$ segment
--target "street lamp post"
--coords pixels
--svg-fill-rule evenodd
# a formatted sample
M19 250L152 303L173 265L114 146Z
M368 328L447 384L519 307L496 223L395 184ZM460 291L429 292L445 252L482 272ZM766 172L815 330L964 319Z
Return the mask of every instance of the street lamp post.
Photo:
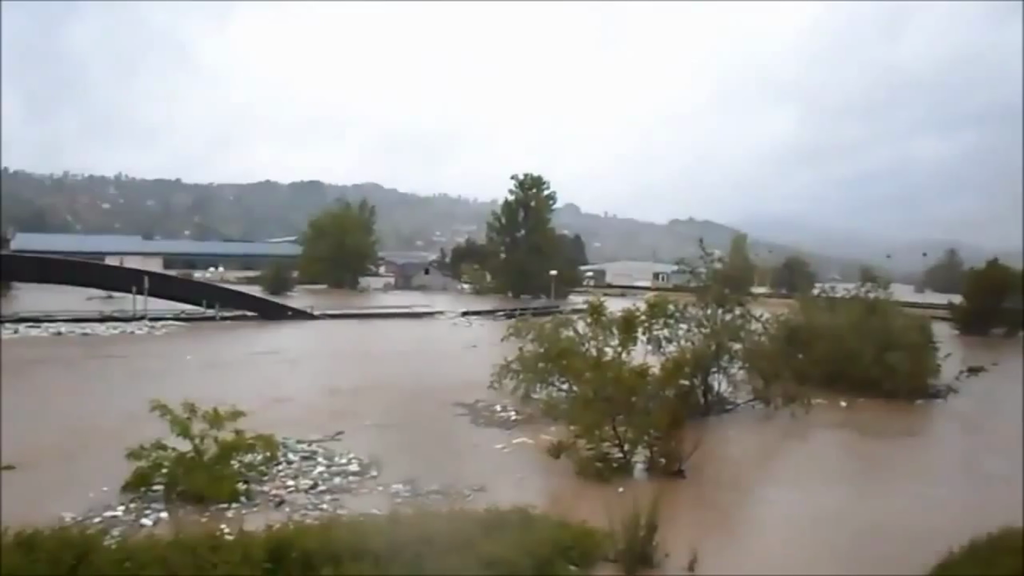
M555 299L555 289L556 279L558 275L558 271L554 269L549 270L549 275L551 279L551 289L550 298L553 302Z

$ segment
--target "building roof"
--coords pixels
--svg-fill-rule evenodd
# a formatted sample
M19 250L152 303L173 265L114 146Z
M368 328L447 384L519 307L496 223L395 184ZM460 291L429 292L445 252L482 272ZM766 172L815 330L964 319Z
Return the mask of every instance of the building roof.
M641 261L615 261L599 264L593 264L579 267L581 271L596 270L603 270L607 272L618 273L638 273L647 274L657 272L671 272L679 269L678 265L661 263Z
M126 255L205 256L240 257L297 257L301 252L301 245L290 243L201 241L184 239L162 240L145 240L141 236L125 235L26 233L17 233L11 241L10 250L14 252L65 254Z
M430 252L380 252L379 255L380 260L387 261L397 265L414 263L419 264L426 264L438 258L438 255Z

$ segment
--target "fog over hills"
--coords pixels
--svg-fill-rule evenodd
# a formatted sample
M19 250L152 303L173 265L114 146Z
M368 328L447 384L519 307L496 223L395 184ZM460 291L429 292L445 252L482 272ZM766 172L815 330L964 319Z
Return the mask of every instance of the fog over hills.
M536 172L549 179L563 204L558 225L585 234L593 259L675 259L701 235L717 248L739 228L751 232L759 258L772 259L801 248L823 273L854 267L853 258L906 269L949 244L959 244L970 262L990 253L1021 250L1024 181L1024 2L450 2L230 2L5 2L0 5L0 152L5 166L41 174L108 175L80 180L17 181L4 177L4 218L42 226L249 238L295 234L312 212L338 196L369 196L380 208L384 246L436 246L478 230L513 173Z

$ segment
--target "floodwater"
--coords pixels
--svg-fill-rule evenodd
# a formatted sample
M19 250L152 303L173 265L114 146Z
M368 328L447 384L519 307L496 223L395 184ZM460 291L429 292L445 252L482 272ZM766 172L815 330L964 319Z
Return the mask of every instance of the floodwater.
M743 411L708 422L687 478L653 485L591 484L574 478L568 463L551 461L537 445L509 440L544 430L506 431L474 428L451 403L490 397L486 387L490 371L506 350L500 342L503 322L428 319L213 323L194 324L157 336L15 338L2 342L2 456L18 470L2 473L2 523L49 523L62 512L78 512L100 500L111 500L127 470L122 450L164 432L145 409L150 398L236 404L250 411L249 427L292 436L318 435L344 428L347 449L381 459L386 480L417 478L425 483L487 486L479 501L497 504L533 504L571 518L606 524L612 511L655 489L661 490L662 544L670 552L664 571L680 574L693 549L699 552L699 574L755 573L922 573L941 553L978 532L1023 521L1022 340L985 341L959 338L944 324L935 324L947 353L946 378L967 365L985 364L990 371L962 383L961 393L947 402L900 405L872 402L817 406L808 413ZM461 295L390 294L305 296L325 305L428 305L440 308L469 308L486 301ZM22 286L17 297L45 299ZM58 302L49 309L72 309L70 303Z

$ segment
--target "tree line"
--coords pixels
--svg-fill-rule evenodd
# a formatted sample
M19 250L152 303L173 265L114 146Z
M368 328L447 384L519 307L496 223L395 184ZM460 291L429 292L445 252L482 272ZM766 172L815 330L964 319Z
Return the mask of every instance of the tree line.
M458 279L471 282L478 291L531 297L548 296L563 297L580 284L580 266L588 263L584 241L579 235L570 236L556 232L552 219L558 195L541 175L525 173L511 176L512 185L506 197L490 215L484 242L469 239L453 248L449 254L442 250L436 262L440 269ZM378 259L377 210L365 198L357 202L341 200L311 218L299 239L302 249L297 266L297 277L300 282L324 284L333 288L357 289L362 276L373 273ZM264 289L273 294L283 294L292 288L291 273L281 264L277 264L263 273Z

